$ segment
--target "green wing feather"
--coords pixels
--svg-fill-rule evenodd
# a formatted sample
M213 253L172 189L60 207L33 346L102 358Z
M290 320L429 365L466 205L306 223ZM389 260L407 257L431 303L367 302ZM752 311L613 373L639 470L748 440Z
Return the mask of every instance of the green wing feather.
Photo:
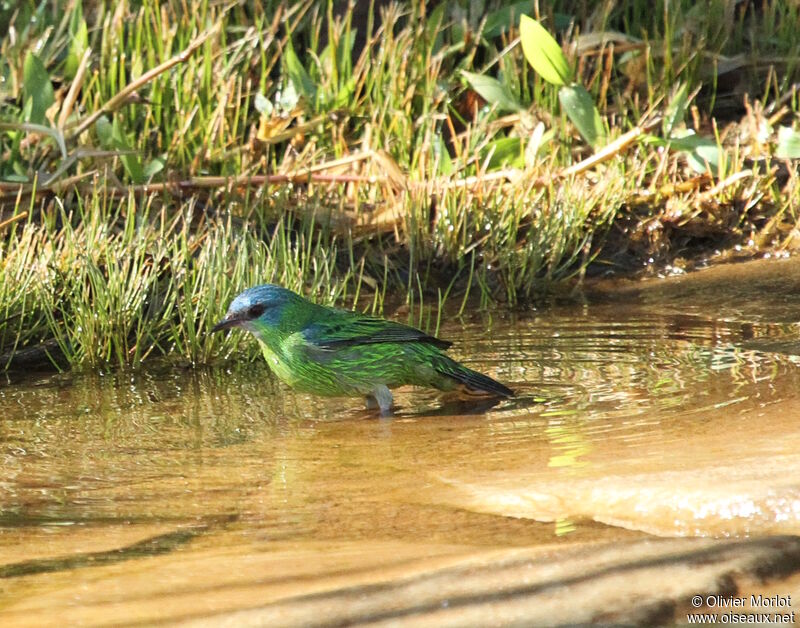
M427 334L418 329L395 322L337 310L329 310L328 316L307 326L300 332L305 344L304 350L317 362L324 364L336 358L337 350L366 345L415 343L414 351L402 354L401 362L410 360L405 366L414 376L404 376L402 383L434 386L447 391L458 385L469 391L486 393L506 397L515 396L511 389L487 376L472 370L456 362L439 351L449 347L451 343ZM419 363L427 366L421 372L436 373L439 377L426 374L420 382L415 379L420 374Z
M329 319L315 322L303 329L302 333L306 341L322 349L332 349L365 344L418 342L429 344L441 349L447 349L452 343L437 338L412 327L391 321L344 312L337 311Z

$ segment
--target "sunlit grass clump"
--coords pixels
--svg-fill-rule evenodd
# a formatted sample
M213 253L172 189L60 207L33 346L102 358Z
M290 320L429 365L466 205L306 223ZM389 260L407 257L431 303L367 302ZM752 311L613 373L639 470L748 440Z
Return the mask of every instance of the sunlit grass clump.
M38 363L46 359L63 366L137 365L148 358L166 355L194 363L206 363L240 350L241 334L209 336L208 331L223 314L232 297L244 288L263 283L277 283L320 302L380 312L388 290L407 295L411 323L433 330L438 318L422 308L439 307L453 294L458 294L461 312L470 297L486 305L498 299L514 302L532 295L535 287L574 273L587 263L596 221L608 221L615 211L597 215L597 206L616 208L620 200L619 178L611 178L594 186L551 187L514 196L495 194L488 205L479 208L472 197L457 192L442 198L441 241L431 239L427 226L407 234L411 246L402 253L384 239L373 241L340 236L330 228L321 228L318 211L307 207L304 213L283 213L265 199L240 212L212 210L193 199L167 209L155 195L110 196L99 186L68 210L58 201L40 212L18 209L7 224L0 253L0 351L6 367L29 363L31 356L18 350L33 348ZM410 224L423 224L420 216L426 207L411 205ZM457 211L466 201L474 204L471 213ZM255 356L253 343L246 343L251 356Z
M686 268L705 255L752 256L763 250L787 252L800 248L800 128L798 8L794 2L678 2L554 3L285 2L215 3L207 0L119 2L21 1L0 10L0 347L5 363L46 352L66 365L136 364L155 355L175 355L196 364L233 351L237 339L209 339L205 332L236 290L270 280L323 301L380 310L387 292L414 307L445 302L522 305L593 269L628 272L643 266Z
M354 274L334 268L337 246L334 238L312 228L295 225L290 228L281 218L264 235L254 232L253 225L231 218L208 218L193 200L169 212L153 209L153 201L139 204L133 196L110 200L99 190L69 213L60 206L56 211L14 225L0 250L0 319L0 346L8 367L15 349L35 345L41 354L62 365L83 366L138 364L150 356L172 355L195 364L238 350L239 335L212 338L206 332L221 317L232 297L241 289L264 282L275 282L299 291L309 291L319 302L344 302Z

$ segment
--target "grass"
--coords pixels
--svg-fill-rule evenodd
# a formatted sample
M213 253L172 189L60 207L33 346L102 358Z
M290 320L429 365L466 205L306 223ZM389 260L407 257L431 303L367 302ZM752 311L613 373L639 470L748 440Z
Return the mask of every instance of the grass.
M242 335L210 336L207 330L224 315L227 304L242 287L264 282L278 283L298 291L310 291L320 302L346 302L357 281L354 273L335 274L334 263L338 255L335 239L317 231L312 221L290 227L281 218L269 233L260 235L229 215L226 219L208 218L193 199L168 211L137 203L132 195L110 201L99 186L90 197L79 203L73 215L62 207L39 222L30 219L13 225L0 261L0 285L4 286L2 346L27 346L51 341L52 353L74 366L137 365L152 355L173 354L193 364L237 351Z
M799 245L797 160L800 156L797 25L800 10L794 3L710 1L702 11L686 0L653 5L640 0L592 5L561 0L536 15L533 3L423 3L379 4L336 12L331 2L221 4L207 0L119 2L26 1L0 4L0 354L6 367L31 347L45 348L71 366L131 365L165 353L196 363L232 354L238 338L210 337L205 333L237 290L266 280L280 283L320 300L381 311L387 294L403 294L415 323L436 327L428 309L446 300L517 305L593 272L630 271L643 265L689 267L694 259L718 248L730 257L794 249ZM517 27L521 11L535 17L557 37L608 129L609 145L592 151L561 110L557 89L535 73L523 57Z

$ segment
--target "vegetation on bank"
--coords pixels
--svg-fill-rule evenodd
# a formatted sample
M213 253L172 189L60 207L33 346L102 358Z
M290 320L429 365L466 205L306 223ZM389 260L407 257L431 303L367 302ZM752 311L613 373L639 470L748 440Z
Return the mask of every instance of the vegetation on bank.
M218 3L207 0L119 2L26 1L0 4L0 355L3 367L24 365L44 352L71 366L138 363L151 355L172 354L200 363L235 350L241 335L210 337L205 333L238 289L269 280L334 303L381 309L385 293L403 292L412 304L471 299L520 303L585 272L630 271L647 264L679 270L695 257L721 249L735 255L792 250L800 243L797 159L800 155L798 73L800 7L776 0L644 3L522 2L385 3ZM520 16L533 16L557 41L529 26L520 45Z

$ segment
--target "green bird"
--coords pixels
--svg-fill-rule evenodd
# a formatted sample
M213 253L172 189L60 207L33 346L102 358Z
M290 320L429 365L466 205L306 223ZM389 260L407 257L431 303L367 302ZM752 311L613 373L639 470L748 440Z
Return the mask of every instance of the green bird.
M504 385L455 361L443 352L452 344L407 325L315 304L282 287L266 284L245 290L232 301L224 318L212 328L212 332L238 327L244 328L257 338L269 367L284 382L297 390L327 396L365 396L367 408L388 412L394 402L390 388L405 385L432 387L445 391L459 390L468 394L509 398L515 393Z

